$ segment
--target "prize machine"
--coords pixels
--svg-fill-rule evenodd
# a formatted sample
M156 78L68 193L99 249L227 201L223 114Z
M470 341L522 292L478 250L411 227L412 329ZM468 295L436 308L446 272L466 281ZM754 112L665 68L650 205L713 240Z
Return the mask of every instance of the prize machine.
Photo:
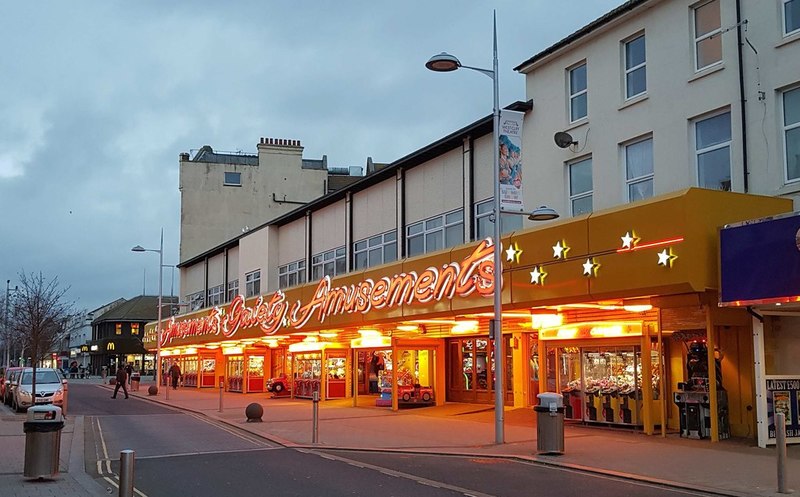
M198 382L200 388L215 388L216 364L216 359L213 357L207 357L201 356L199 361Z
M335 398L343 398L347 396L347 349L339 344L326 342L302 342L288 346L291 353L292 351L293 375L292 389L294 398L313 398L314 392L319 392L320 401Z
M182 361L181 370L183 374L182 386L189 387L197 387L198 381L198 372L199 360L196 354L182 357ZM186 349L185 353L189 353L190 349Z
M241 354L242 350L240 347L230 347L222 350L226 361L226 374L225 376L226 390L230 392L235 392L242 393L244 385L244 355Z
M679 410L680 430L680 437L699 439L711 437L711 417L712 413L709 392L708 348L704 339L696 339L684 342L687 352L685 373L687 380L678 384L678 389L673 392L673 399ZM724 439L730 437L728 418L728 404L727 393L723 387L721 367L721 355L714 355L717 397L719 438Z

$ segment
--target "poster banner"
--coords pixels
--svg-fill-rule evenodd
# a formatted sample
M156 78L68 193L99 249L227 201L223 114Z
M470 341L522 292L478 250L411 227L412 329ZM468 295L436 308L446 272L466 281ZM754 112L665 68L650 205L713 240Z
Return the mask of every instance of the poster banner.
M776 439L775 426L775 413L781 412L785 414L786 433L787 441L791 441L797 443L800 439L800 419L798 419L798 413L800 397L800 377L771 377L766 379L766 388L768 424L768 439Z
M500 114L499 129L499 174L501 211L514 212L525 212L523 201L522 162L522 132L524 113L510 110L502 110Z

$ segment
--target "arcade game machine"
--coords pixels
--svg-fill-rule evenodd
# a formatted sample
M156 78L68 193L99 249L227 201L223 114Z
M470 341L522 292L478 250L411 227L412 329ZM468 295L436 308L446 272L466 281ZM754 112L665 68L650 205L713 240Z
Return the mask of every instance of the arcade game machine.
M686 367L687 381L678 383L678 389L673 394L673 400L679 409L680 417L680 437L699 439L711 437L711 410L709 393L708 349L705 340L694 340L687 345L688 349ZM730 434L728 419L728 404L727 393L723 387L720 358L715 358L717 391L719 434L720 439L728 438Z

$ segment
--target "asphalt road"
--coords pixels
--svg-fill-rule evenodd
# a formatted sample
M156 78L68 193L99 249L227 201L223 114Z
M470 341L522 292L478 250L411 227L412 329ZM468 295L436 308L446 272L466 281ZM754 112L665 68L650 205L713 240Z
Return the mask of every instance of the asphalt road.
M69 413L85 415L86 469L115 495L120 451L127 448L136 451L135 486L139 497L216 497L234 495L309 496L428 497L469 495L477 497L546 496L637 496L668 497L703 494L539 465L501 459L355 451L292 449L283 447L234 427L193 414L171 409L145 400L110 398L111 391L98 385L71 384Z

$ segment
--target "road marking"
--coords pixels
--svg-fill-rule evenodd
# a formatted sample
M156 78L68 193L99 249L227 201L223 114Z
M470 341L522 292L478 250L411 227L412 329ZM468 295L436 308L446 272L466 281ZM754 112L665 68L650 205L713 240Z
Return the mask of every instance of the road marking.
M101 462L106 461L106 469L109 474L113 474L111 468L111 463L109 458L107 446L104 439L102 428L100 422L98 418L94 418L95 423L97 428L98 436L102 450L102 458L97 461L98 472L102 477L104 473Z
M195 413L185 413L190 416L205 423L220 429L249 443L259 446L274 447L274 444L262 438L247 432L242 432L240 429L232 427L222 422L210 419L203 415Z

